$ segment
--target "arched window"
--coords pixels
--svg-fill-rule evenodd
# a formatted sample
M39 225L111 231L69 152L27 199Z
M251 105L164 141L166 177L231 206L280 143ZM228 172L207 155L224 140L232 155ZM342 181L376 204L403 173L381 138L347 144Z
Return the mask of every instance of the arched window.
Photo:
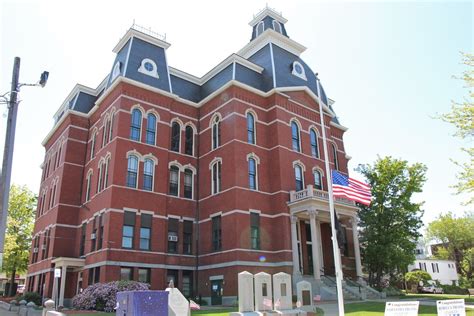
M114 111L111 115L110 119L109 128L109 143L112 139L113 133L113 126L116 113Z
M143 180L143 189L145 190L152 191L153 189L153 182L154 168L154 164L153 160L149 159L145 159L144 163Z
M249 188L253 190L257 190L257 175L256 162L254 158L249 158L248 161L248 170L249 184Z
M255 119L253 114L251 113L247 113L247 129L248 143L251 144L255 144Z
M171 195L178 196L179 192L179 168L176 166L171 166L170 169L169 189L169 194Z
M103 177L102 179L103 171L103 161L99 162L98 177L97 187L96 191L97 193L101 192L102 188L102 183Z
M109 167L111 158L109 157L107 157L106 160L105 172L104 181L104 189L108 187L109 177Z
M313 128L312 130L311 128L310 133L311 151L312 156L316 158L319 158L319 154L318 145L317 135Z
M185 169L184 172L184 197L187 198L192 199L193 197L193 174L192 170L188 169Z
M213 122L212 127L212 149L215 149L220 146L221 142L220 127L220 120L219 116L216 116Z
M127 186L132 188L136 188L137 186L138 165L138 159L135 155L129 155L128 159L127 179L126 184Z
M97 131L94 131L93 134L91 144L90 159L93 159L95 156L95 151L96 141Z
M334 144L330 144L332 145L333 156L335 168L337 170L339 170L339 166L337 152L336 146Z
M156 125L156 117L155 115L150 113L147 117L147 121L146 138L146 143L151 145L155 145Z
M278 21L274 20L272 21L273 27L273 28L276 32L281 33L282 33L282 29L281 25Z
M180 146L180 133L181 127L179 123L178 122L174 122L172 123L171 138L171 150L174 151L179 152Z
M300 191L303 190L304 186L303 170L302 169L300 165L295 165L294 170L295 168L295 175L296 187L296 191Z
M320 171L319 170L315 170L313 171L314 177L314 185L316 189L322 190L322 176Z
M193 151L194 135L193 129L192 127L188 125L185 129L185 154L189 155L193 155Z
M259 22L256 28L256 37L258 37L262 32L263 34L264 28L264 21L260 21L262 22Z
M140 141L141 128L142 114L140 110L135 108L132 112L131 126L130 133L130 139L136 141Z
M86 202L90 200L91 183L92 177L92 172L90 172L87 176L87 181L86 179L87 184L86 185L86 193L85 200ZM43 198L43 202L44 204L45 195Z
M292 142L292 146L293 150L300 152L300 133L299 128L296 122L292 121L294 122L291 122Z
M219 160L212 165L212 187L211 185L212 194L215 194L220 192L221 190L221 163Z

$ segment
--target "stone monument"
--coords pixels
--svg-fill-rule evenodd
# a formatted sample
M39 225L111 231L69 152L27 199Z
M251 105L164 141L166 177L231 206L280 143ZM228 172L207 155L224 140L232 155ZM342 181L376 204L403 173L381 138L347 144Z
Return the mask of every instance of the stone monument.
M289 274L282 272L273 275L273 286L274 308L276 310L292 310L292 290L291 277Z
M238 274L238 287L239 309L239 313L250 312L254 312L254 294L253 275L246 271L245 271Z
M296 284L297 293L297 299L301 304L300 310L301 309L302 309L306 311L313 311L313 299L311 283L310 283L306 281L301 281Z
M254 275L255 293L255 311L267 311L272 309L272 282L270 274L263 272L261 272Z

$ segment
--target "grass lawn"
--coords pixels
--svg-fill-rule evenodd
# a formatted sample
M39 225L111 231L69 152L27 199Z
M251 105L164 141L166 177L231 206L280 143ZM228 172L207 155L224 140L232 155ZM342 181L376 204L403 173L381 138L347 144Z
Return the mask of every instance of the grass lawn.
M452 299L465 299L465 302L469 302L474 303L474 297L471 296L470 299L468 295L463 295L443 294L413 294L409 293L407 294L399 297L399 299L406 299L423 298L427 298L435 300Z
M353 316L364 316L362 315L372 316L379 315L383 316L385 308L385 303L381 302L365 302L361 303L345 304L345 314ZM430 315L437 316L437 311L436 306L425 306L419 305L419 311L418 315L422 315L426 316ZM474 316L474 310L466 310L466 316Z

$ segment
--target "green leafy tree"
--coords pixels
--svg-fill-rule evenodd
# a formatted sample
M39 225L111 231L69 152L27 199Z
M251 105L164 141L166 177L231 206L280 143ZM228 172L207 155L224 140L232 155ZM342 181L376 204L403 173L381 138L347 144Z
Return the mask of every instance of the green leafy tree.
M385 274L392 277L405 270L407 266L415 260L414 251L416 247L416 240L420 237L419 230L422 225L421 217L423 213L421 209L422 203L413 203L411 200L414 193L421 192L425 180L426 166L418 163L411 165L406 161L390 157L380 158L372 165L359 165L357 170L364 175L371 186L373 199L370 206L362 206L359 214L361 231L360 235L362 259L369 275L369 284L376 287L382 287L382 278Z
M436 256L441 259L448 259L456 261L457 268L459 273L468 280L474 283L474 212L467 213L462 217L456 218L450 211L446 214L442 214L434 221L429 224L427 231L428 237L439 241L443 244L438 249Z
M455 137L456 136L466 140L471 143L474 136L474 80L474 54L464 53L462 62L468 67L463 73L461 79L465 82L469 95L461 102L452 102L451 108L451 112L445 114L441 116L441 119L454 125L456 129ZM458 183L454 186L456 189L458 194L463 193L469 193L471 197L465 204L470 204L474 203L474 195L472 194L474 191L474 149L471 145L471 147L461 149L468 154L468 162L464 163L455 162L461 169L457 176L458 178Z
M7 225L4 251L5 253L2 270L10 276L10 284L14 283L16 272L21 273L27 270L31 240L35 216L35 210L37 199L35 195L25 186L21 186L12 185L10 191L9 205L7 221ZM13 288L11 285L9 296L12 296L16 293L12 293Z
M404 277L407 283L408 287L413 289L414 292L416 292L417 287L420 283L421 280L425 285L427 281L428 281L432 279L430 274L428 272L421 270L413 270L415 271L407 272Z

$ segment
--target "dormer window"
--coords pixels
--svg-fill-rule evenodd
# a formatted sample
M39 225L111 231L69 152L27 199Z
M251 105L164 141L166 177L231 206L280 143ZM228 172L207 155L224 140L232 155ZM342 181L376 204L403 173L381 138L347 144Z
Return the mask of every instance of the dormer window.
M257 37L261 34L263 33L264 29L264 21L260 21L257 26L256 29L256 37Z
M282 29L281 25L278 21L274 20L272 21L273 27L273 29L277 32L281 34L282 33Z
M112 74L112 79L110 80L113 80L119 76L121 72L121 62L117 61L115 65L114 66Z
M157 72L157 67L156 63L152 60L148 58L144 58L146 59L143 59L140 66L138 70L138 72L145 74L158 79L159 77L158 73Z
M305 74L305 70L303 66L300 62L296 61L293 62L292 70L292 74L306 81L307 79Z

